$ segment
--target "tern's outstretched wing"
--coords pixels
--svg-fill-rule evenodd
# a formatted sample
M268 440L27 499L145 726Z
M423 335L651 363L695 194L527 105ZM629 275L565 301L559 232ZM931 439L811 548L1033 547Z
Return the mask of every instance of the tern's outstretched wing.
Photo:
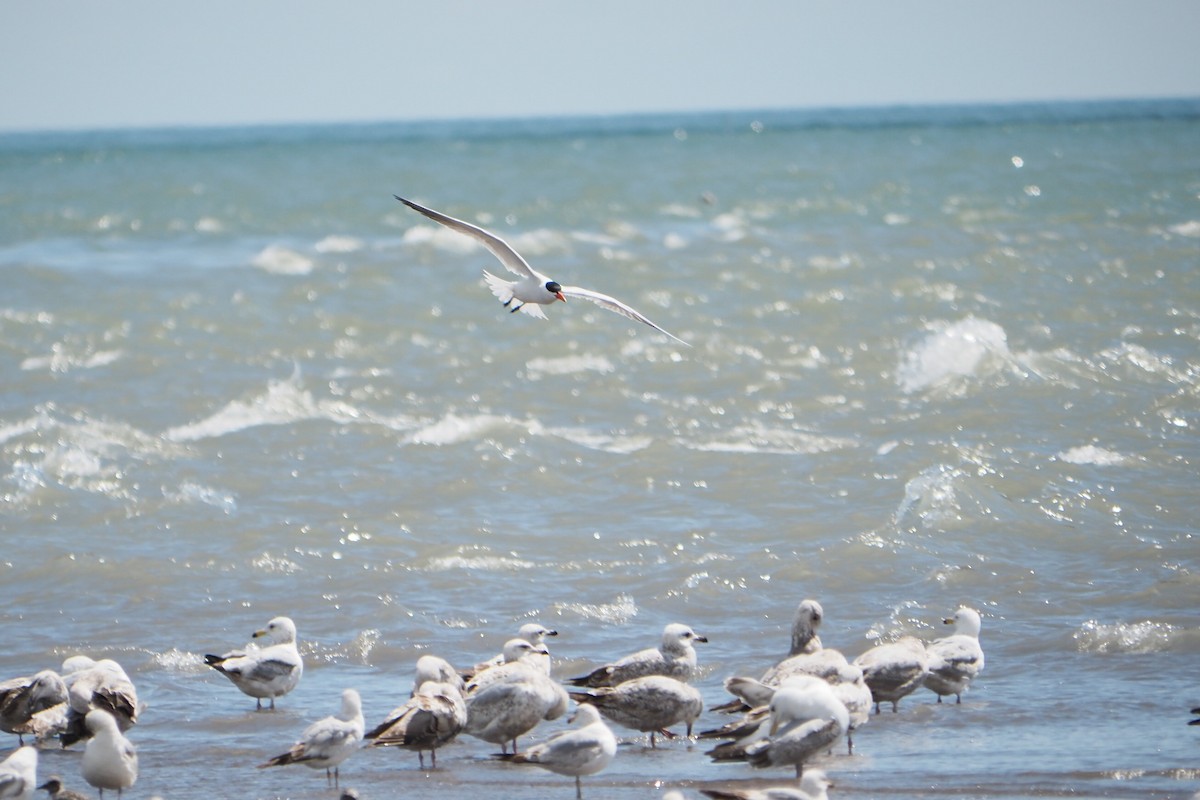
M630 306L610 296L601 293L575 286L562 286L561 290L564 295L587 300L616 313L649 326L686 346L690 345L659 326Z
M539 277L519 253L499 237L477 226L424 207L394 194L396 199L434 221L476 240L489 250L508 270L521 277L534 278Z

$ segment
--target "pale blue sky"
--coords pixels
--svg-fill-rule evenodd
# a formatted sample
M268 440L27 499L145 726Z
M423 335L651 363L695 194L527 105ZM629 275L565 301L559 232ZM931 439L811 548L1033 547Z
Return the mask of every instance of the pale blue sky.
M529 116L876 105L1200 96L1200 3L1195 0L1005 0L1001 2L873 0L854 2L652 0L593 3L484 0L313 2L306 0L218 0L188 4L163 0L10 0L0 5L0 130Z

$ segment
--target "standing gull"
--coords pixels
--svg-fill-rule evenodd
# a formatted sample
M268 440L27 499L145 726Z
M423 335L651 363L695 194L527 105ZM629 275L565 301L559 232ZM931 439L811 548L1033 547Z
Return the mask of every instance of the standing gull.
M707 752L716 761L745 761L756 767L795 766L797 780L802 777L805 761L826 749L846 732L850 721L845 706L836 698L827 682L809 676L795 676L774 692L768 707L768 714L756 731L735 741L721 745Z
M816 630L824 619L823 607L815 599L805 599L798 604L793 620L790 649L786 658L766 670L761 679L734 677L726 680L725 687L738 699L715 707L711 710L729 713L743 712L768 702L770 694L763 695L759 686L776 687L793 674L812 674L822 677L836 672L845 660L837 650L825 651ZM742 690L749 691L748 695L741 695Z
M623 682L648 675L665 675L687 683L695 676L697 660L693 642L707 643L707 638L696 634L688 625L672 623L665 626L659 647L642 650L595 670L587 675L568 680L571 685L587 687L615 686Z
M943 696L956 695L956 703L961 703L961 696L967 689L974 678L983 670L985 661L984 654L979 642L981 619L977 611L967 607L960 607L951 618L944 619L944 623L956 626L952 635L932 641L927 647L930 658L929 671L924 684L937 694L939 704Z
M671 334L628 305L610 296L579 287L562 285L533 270L526 260L501 238L481 228L417 204L395 195L397 200L434 221L479 242L519 279L515 281L507 281L484 271L484 278L493 294L512 312L523 310L535 317L546 318L541 306L572 297L588 300L606 309L647 325L683 344L687 343Z
M574 727L558 734L545 742L531 747L523 754L511 756L513 763L532 763L558 774L574 776L576 785L576 797L582 799L581 776L595 774L606 768L616 753L617 745L616 739L594 706L585 703L578 706L571 718Z
M135 687L123 668L113 659L93 660L85 656L74 656L63 662L63 676L68 689L68 705L65 718L65 727L60 734L61 745L66 747L91 735L90 728L85 721L88 714L95 709L110 713L119 731L126 731L136 723L143 706L139 701Z
M650 734L651 747L656 747L655 733L670 737L674 736L666 729L681 722L686 724L686 736L691 737L693 724L703 710L703 698L697 689L676 679L660 675L649 675L623 682L613 687L600 687L569 692L570 696L578 702L595 705L603 716L622 726Z
M856 658L853 663L862 669L865 680L871 691L876 713L880 711L880 702L892 702L894 714L898 709L898 701L924 684L929 670L929 656L924 643L912 636L904 636L894 642L876 645Z
M21 746L0 763L0 800L30 800L36 785L36 774L38 762L38 751L30 746Z
M522 656L481 673L467 688L467 723L463 731L473 736L501 746L503 753L507 753L508 742L512 742L513 754L517 753L517 738L533 729L540 721L556 719L566 712L570 701L563 687L543 672L539 665L528 661L529 657L545 650L518 639L505 643L506 657L518 653Z
M521 626L515 638L523 640L532 645L545 648L545 637L558 635L558 631L547 628L539 623L526 623ZM464 673L464 679L469 681L484 670L503 664L506 660L505 654L501 652L488 660L475 665L468 673ZM530 658L530 663L540 664L546 673L550 675L551 667L551 661L548 648L545 653L540 653Z
M287 752L273 758L258 767L263 768L293 764L302 764L314 769L325 768L327 784L332 776L334 786L338 785L340 765L358 748L364 733L364 721L359 693L353 689L346 689L342 692L340 712L313 723L304 730L299 739Z
M92 736L87 743L81 763L81 773L86 782L98 789L101 799L105 789L115 789L120 797L124 789L133 786L138 776L138 758L136 750L120 731L112 714L103 710L93 710L86 715L85 722Z
M0 730L18 735L20 744L24 745L23 734L32 732L31 721L36 714L67 701L68 697L67 687L60 675L52 670L43 670L31 676L15 678L0 683Z
M270 709L275 709L275 698L285 695L296 687L303 674L303 663L296 644L296 625L288 617L276 617L263 629L253 633L252 638L263 638L268 642L268 646L240 651L232 651L220 656L210 654L205 656L206 663L229 678L242 692L256 699L256 710L262 710L261 699L270 698Z
M437 657L423 656L418 662L418 684L409 700L389 713L383 722L366 734L365 738L382 747L394 746L418 752L420 767L424 767L423 751L430 750L432 766L436 767L436 748L452 741L467 723L467 711L458 676L452 673L449 682L439 669L429 671L423 661Z

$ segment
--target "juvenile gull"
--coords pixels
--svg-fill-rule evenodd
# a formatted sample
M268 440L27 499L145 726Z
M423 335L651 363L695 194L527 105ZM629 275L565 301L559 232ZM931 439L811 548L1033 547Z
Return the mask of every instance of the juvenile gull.
M784 659L766 670L759 680L748 678L731 678L726 681L726 689L738 699L715 707L711 710L728 713L743 712L768 702L761 695L742 697L738 692L744 688L754 691L756 686L764 685L775 688L793 674L811 674L823 677L833 674L841 667L845 660L837 650L825 651L817 632L824 616L823 607L815 599L804 599L798 605L793 620L789 653Z
M65 728L59 733L62 746L67 747L91 735L90 728L85 722L87 715L94 710L106 711L111 715L119 731L126 731L135 724L143 708L138 699L136 688L122 667L112 659L93 660L85 656L74 656L63 662L63 677L68 689L68 704L65 717Z
M768 714L770 701L778 688L750 678L736 677L725 680L726 688L753 706L739 718L720 728L702 732L699 738L739 738L749 735L757 729ZM866 684L861 669L848 663L826 681L836 698L846 708L848 723L846 733L848 754L854 753L853 732L868 721L872 700L870 690ZM801 684L810 680L823 680L814 676L799 674L786 679L785 684Z
M353 689L344 689L341 698L341 710L336 715L328 716L309 725L302 733L299 740L286 752L258 766L262 768L292 764L302 764L314 769L324 768L328 783L331 777L334 786L338 786L339 774L339 765L357 750L364 733L364 721L359 693Z
M567 682L573 686L590 687L615 686L626 681L649 675L664 675L687 683L695 676L697 660L693 642L708 642L707 638L697 635L688 625L672 623L665 626L659 647L642 650L595 670L587 675L571 679Z
M570 721L575 726L558 734L546 741L528 748L525 753L510 757L514 763L533 763L557 774L575 776L576 798L582 798L581 776L596 774L607 767L616 753L617 744L615 736L602 719L595 706L585 703L578 706Z
M454 739L467 723L467 711L461 688L461 682L455 673L447 677L435 662L445 662L435 657L423 656L418 662L418 685L409 700L391 711L382 722L366 734L365 738L382 747L394 746L418 752L420 767L424 766L423 751L430 750L432 766L436 767L436 749Z
M101 799L105 789L115 789L120 797L124 789L133 786L138 776L138 756L135 748L121 732L112 714L103 710L93 710L86 715L85 723L92 735L86 745L81 764L81 774L85 781L98 789Z
M483 672L468 686L466 699L468 718L464 731L473 736L501 746L503 753L507 753L507 745L511 741L514 755L517 751L517 738L533 729L540 721L557 719L567 710L569 699L564 688L543 672L540 666L526 660L545 648L537 648L522 640L510 640L505 647L506 653L521 654L515 659Z
M835 696L828 683L810 676L796 676L776 690L768 706L768 714L756 731L735 741L721 745L707 752L716 761L744 761L756 767L794 766L798 780L802 777L805 761L827 749L832 743L845 734L849 724L846 708Z
M544 645L533 645L524 639L515 638L507 641L503 646L500 664L481 671L465 684L464 695L469 697L493 683L506 680L515 675L523 675L526 670L532 668L545 675L550 675L542 666L549 654Z
M541 307L571 297L587 300L606 309L647 325L684 345L688 344L671 334L628 305L610 296L579 287L562 285L533 270L526 260L501 238L479 227L395 196L397 200L434 221L479 242L520 280L507 281L484 271L485 280L494 295L512 312L523 310L532 316L545 319L545 314Z
M980 615L972 608L960 607L951 618L944 619L944 623L955 625L955 632L951 635L931 642L927 647L930 658L928 674L924 684L937 694L939 704L943 696L956 695L956 703L961 703L961 696L968 688L973 679L983 670L985 661L984 654L979 642L981 623Z
M36 788L47 791L51 800L89 800L88 796L78 792L64 788L62 778L57 775L51 775L44 783Z
M697 689L676 679L660 675L649 675L623 682L613 687L598 687L568 693L577 702L595 705L603 716L620 725L642 732L649 732L651 747L656 747L655 734L660 733L668 737L674 736L666 729L681 722L686 724L686 736L691 737L693 724L703 710L703 698Z
M823 770L814 768L805 771L798 787L772 787L760 789L729 789L721 790L701 789L702 794L715 800L828 800L827 790L833 785Z
M43 670L31 676L14 678L0 683L0 730L19 735L19 744L24 745L23 734L32 732L30 725L34 715L67 701L68 697L66 684L58 673L52 670Z
M530 659L530 663L540 664L548 675L551 671L551 659L548 650L545 645L545 636L557 636L558 632L535 622L523 624L520 628L515 638L523 640L536 647L540 647L546 650L545 654L539 653ZM468 672L464 674L464 680L469 681L482 671L505 663L506 655L502 652L489 659L476 665Z
M21 746L0 763L0 800L31 800L36 783L36 773L38 762L38 751L30 746Z
M877 714L882 702L892 702L894 714L898 709L898 701L924 684L929 671L929 656L924 643L912 636L904 636L894 642L875 646L858 656L853 663L862 669L866 683L870 687Z
M297 634L295 624L288 617L277 617L269 621L266 627L253 633L251 638L267 640L267 646L240 651L232 651L220 656L210 654L205 656L206 663L227 677L244 693L256 699L256 710L262 710L262 699L270 698L270 708L275 709L275 698L284 696L295 688L303 675L303 663L297 647Z

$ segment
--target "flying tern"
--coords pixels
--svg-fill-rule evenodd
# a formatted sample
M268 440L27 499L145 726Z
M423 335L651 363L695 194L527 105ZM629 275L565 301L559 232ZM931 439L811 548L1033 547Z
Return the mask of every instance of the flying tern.
M610 296L580 287L563 285L534 270L523 257L500 237L482 228L422 206L395 194L397 200L432 220L476 240L495 256L506 268L519 278L515 281L508 281L484 271L484 278L492 292L511 312L523 310L534 317L546 318L541 306L573 297L590 301L606 309L647 325L684 345L690 345L659 326L630 306Z

